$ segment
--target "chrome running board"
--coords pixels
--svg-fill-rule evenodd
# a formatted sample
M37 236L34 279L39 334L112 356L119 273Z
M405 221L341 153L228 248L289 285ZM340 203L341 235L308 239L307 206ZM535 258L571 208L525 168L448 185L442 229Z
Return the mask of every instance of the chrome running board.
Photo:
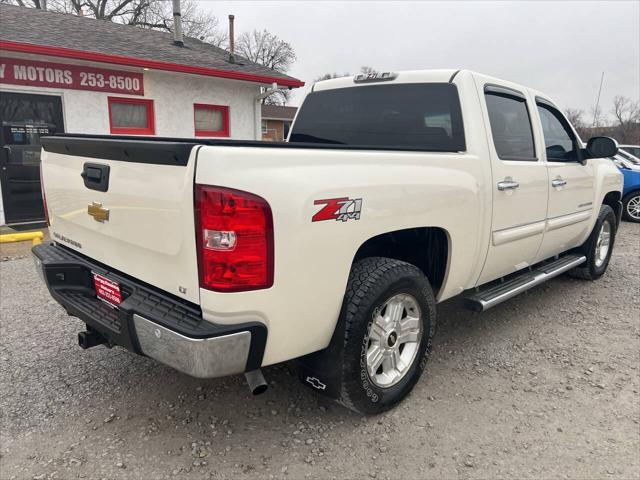
M516 276L497 284L493 282L486 287L481 287L477 290L470 291L468 295L463 295L463 304L465 308L478 312L482 312L542 283L547 281L585 262L587 257L580 255L570 254L548 262L539 265Z

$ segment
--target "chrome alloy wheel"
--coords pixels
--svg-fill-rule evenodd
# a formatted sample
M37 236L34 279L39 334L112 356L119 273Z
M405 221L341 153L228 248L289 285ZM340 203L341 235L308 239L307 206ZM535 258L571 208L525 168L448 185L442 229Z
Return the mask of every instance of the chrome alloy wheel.
M629 199L626 207L628 215L632 217L632 218L636 220L640 220L640 195L636 195Z
M605 220L602 225L599 233L596 245L595 256L595 263L596 267L601 267L604 263L607 257L610 248L611 236L611 225L609 221Z
M383 388L388 388L398 383L406 374L413 363L418 352L422 333L422 321L420 308L415 298L408 294L397 294L390 298L380 307L375 309L367 340L366 363L368 373L371 381L377 386Z

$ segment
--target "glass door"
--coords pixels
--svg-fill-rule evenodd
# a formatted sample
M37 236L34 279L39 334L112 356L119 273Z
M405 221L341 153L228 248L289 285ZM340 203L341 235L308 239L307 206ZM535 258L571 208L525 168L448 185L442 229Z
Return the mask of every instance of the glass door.
M5 218L7 225L43 221L44 215L40 182L40 137L64 132L61 97L56 96L1 92L0 97L0 180Z

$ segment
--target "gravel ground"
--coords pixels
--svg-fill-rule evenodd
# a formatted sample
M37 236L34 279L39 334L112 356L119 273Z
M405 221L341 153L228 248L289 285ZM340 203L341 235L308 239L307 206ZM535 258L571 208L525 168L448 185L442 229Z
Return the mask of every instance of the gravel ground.
M410 397L392 411L376 417L362 418L302 387L296 379L294 365L286 364L264 369L272 388L261 397L251 397L242 376L203 381L191 378L121 349L96 348L84 352L75 343L83 322L65 315L40 283L29 258L12 259L1 263L0 404L0 478L4 479L85 479L352 478L640 478L640 311L637 298L640 288L640 225L625 223L621 229L608 273L596 283L562 277L480 315L462 310L455 300L439 305L439 322L431 363Z

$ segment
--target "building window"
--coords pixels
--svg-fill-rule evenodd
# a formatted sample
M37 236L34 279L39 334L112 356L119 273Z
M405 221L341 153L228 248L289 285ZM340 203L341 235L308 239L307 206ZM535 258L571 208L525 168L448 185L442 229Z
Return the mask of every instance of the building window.
M262 134L266 134L268 131L268 124L267 120L262 120L261 123L261 128Z
M224 106L201 104L194 104L194 112L195 136L208 137L229 137L229 106Z
M132 98L108 97L108 101L110 130L111 134L138 134L155 135L154 113L153 100Z

